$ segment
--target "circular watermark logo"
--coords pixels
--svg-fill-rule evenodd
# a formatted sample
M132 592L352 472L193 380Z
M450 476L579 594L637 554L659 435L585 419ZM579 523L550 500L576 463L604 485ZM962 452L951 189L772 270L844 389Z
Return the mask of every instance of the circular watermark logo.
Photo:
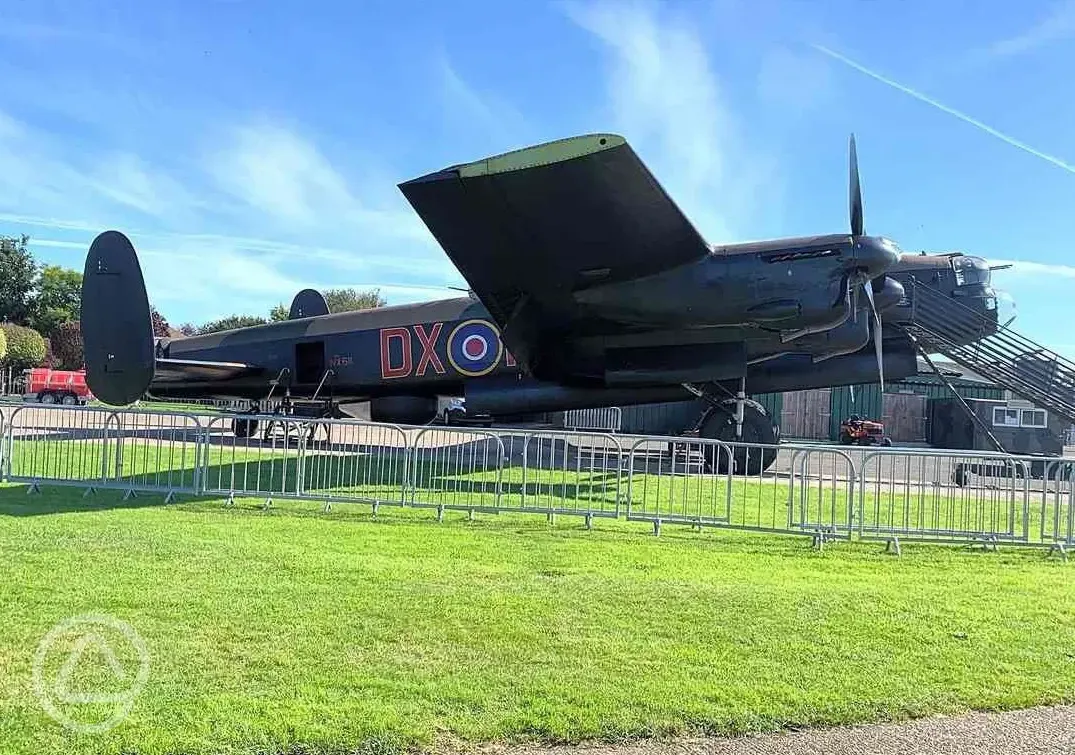
M108 615L91 613L69 618L54 626L38 645L32 667L32 677L34 692L45 711L63 726L81 733L98 733L113 728L124 720L147 681L149 672L149 655L144 641L129 623Z

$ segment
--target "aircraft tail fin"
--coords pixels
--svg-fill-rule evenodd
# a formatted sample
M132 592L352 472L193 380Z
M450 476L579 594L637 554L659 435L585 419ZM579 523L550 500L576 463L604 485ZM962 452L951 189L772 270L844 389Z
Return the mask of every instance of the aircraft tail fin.
M323 295L318 290L307 288L298 292L292 302L289 313L289 319L298 319L329 314L329 307Z
M127 405L141 398L149 387L155 372L154 338L147 292L137 255L131 242L121 231L109 230L98 235L92 243L85 264L81 297L81 328L84 347L87 385L96 397L105 403L115 406Z

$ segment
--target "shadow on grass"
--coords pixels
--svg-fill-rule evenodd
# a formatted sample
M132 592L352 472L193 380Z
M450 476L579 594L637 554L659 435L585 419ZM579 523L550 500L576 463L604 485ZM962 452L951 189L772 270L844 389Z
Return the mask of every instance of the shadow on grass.
M373 456L357 454L299 454L288 452L251 459L216 459L199 473L191 463L168 469L151 468L152 456L126 459L126 465L147 468L147 472L121 475L101 486L90 471L102 468L98 456L74 466L87 471L83 475L60 459L50 471L48 463L33 469L13 465L13 472L25 478L43 478L34 491L26 483L0 488L0 515L22 516L160 505L162 497L173 491L187 500L217 500L233 491L238 498L293 498L315 501L327 499L397 505L406 500L422 504L480 508L496 506L498 451L479 441L470 448L417 449L414 463L400 452ZM595 503L595 510L612 506L619 491L626 491L626 476L615 470L571 470L504 466L500 474L501 505L509 509L525 502L531 506L548 505L548 499L565 499L581 509ZM62 484L47 481L50 477L82 478ZM204 494L194 495L198 473ZM136 494L125 499L123 495L132 489ZM414 480L414 493L408 482Z

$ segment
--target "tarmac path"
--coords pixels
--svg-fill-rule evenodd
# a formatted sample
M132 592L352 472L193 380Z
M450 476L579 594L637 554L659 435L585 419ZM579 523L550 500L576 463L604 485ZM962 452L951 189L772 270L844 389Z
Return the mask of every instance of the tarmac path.
M498 747L490 750L501 755L777 755L1036 755L1040 753L1075 753L1075 706L1057 706L998 713L975 713L952 717L930 717L907 722L812 730L735 738L706 738L640 742L623 745L591 745L544 747Z

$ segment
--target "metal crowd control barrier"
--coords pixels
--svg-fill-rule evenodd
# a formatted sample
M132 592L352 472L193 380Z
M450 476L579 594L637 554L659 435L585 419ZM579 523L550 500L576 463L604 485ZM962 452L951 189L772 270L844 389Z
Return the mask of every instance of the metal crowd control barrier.
M417 431L411 440L410 451L411 459L406 498L408 505L436 509L438 520L443 518L444 510L464 510L472 516L476 512L499 512L500 506L502 472L505 452L501 440L495 433L484 430L460 430L445 428L425 428Z
M168 501L178 493L198 493L199 454L202 443L201 425L196 417L188 414L131 410L121 411L90 407L24 406L13 409L5 433L4 474L8 481L28 483L32 492L41 484L85 487L87 493L104 488L123 489L128 497L140 492L164 492Z
M204 447L203 425L195 415L183 413L170 413L139 411L114 412L115 456L116 483L120 481L128 496L141 492L166 491L166 501L172 500L176 494L198 494L201 490L201 452Z
M42 484L117 489L129 496L144 492L226 496L228 504L240 497L323 501L326 510L337 502L406 506L470 512L560 514L584 517L587 527L598 517L650 522L658 534L663 523L811 536L819 547L829 540L883 540L898 550L901 541L1036 545L1065 556L1075 545L1075 460L933 449L865 449L801 443L764 446L679 437L623 436L600 432L410 427L358 421L266 415L200 416L192 413L91 407L24 405L4 408L0 415L0 473L5 481L27 483L32 493Z
M618 518L620 511L620 501L626 494L626 473L623 450L620 439L611 434L595 432L520 431L515 433L500 431L499 436L505 453L502 485L501 510L544 514L551 519L558 514L583 516L589 527L595 517Z
M272 415L243 415L237 422L246 423L238 437L232 430L237 417L211 417L206 428L202 465L203 492L227 495L229 504L237 497L263 497L268 507L274 499L296 499L324 501L328 510L333 502L370 503L375 509L381 504L404 505L409 441L401 427L346 420L318 419Z
M861 462L861 478L859 500L859 535L864 539L884 539L898 549L900 540L926 540L946 542L1025 543L1029 541L1029 491L1024 462L1009 455L984 452L941 452L933 450L902 450L898 453L874 452L865 454Z
M692 438L636 438L630 447L627 520L652 522L656 534L664 523L688 524L700 528L708 526L762 532L810 535L818 546L831 539L849 539L855 475L851 460L839 449L811 446L744 444Z
M619 432L622 425L622 411L620 407L606 407L594 409L568 410L564 412L564 429L571 431L582 431Z
M855 463L848 452L840 448L817 446L803 446L796 449L792 465L793 485L789 490L789 527L812 534L818 546L829 540L851 540L853 531L854 506L858 474Z
M1031 510L1031 514L1039 519L1037 530L1041 543L1049 547L1049 553L1058 552L1066 558L1069 550L1075 546L1075 460L1062 460L1049 460L1042 464L1040 490L1033 491L1039 505ZM1027 464L1034 479L1036 470L1034 464ZM1032 482L1031 487L1037 487Z

